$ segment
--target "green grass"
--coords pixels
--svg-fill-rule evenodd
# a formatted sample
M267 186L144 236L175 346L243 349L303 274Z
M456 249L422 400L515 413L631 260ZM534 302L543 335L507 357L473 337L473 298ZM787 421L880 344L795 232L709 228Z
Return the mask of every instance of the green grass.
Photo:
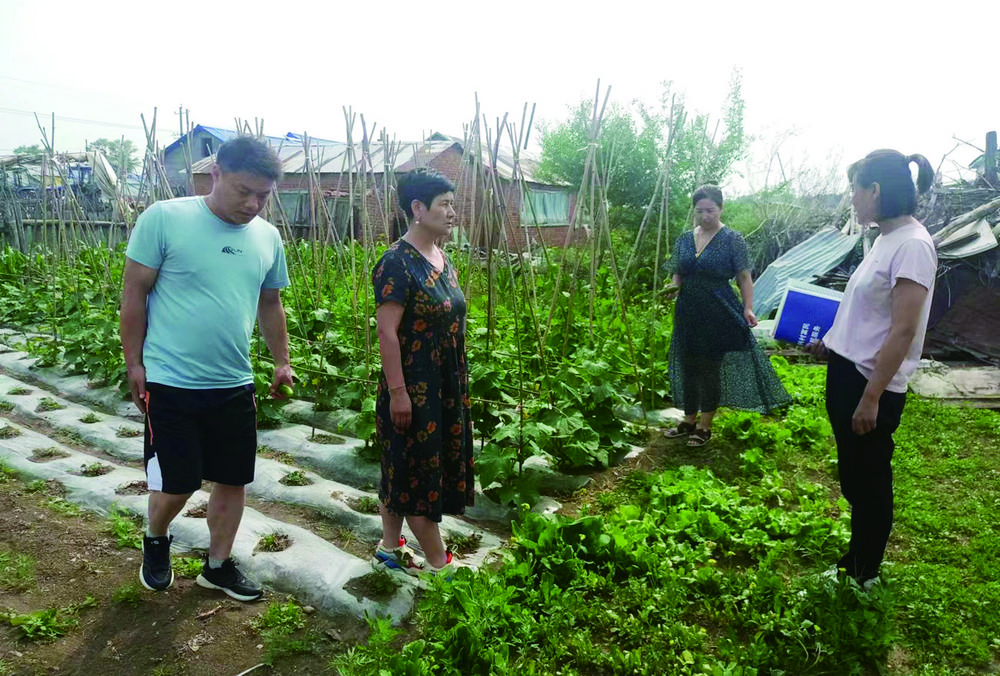
M35 574L36 562L34 558L27 554L11 550L3 545L0 549L0 590L9 591L24 591L34 586L36 579Z
M204 565L204 558L200 556L177 556L172 558L172 568L176 575L186 579L195 579L202 572Z
M90 412L85 415L79 418L79 422L86 424L91 424L96 423L101 421L101 417L92 412Z
M12 402L5 400L0 400L0 412L9 412L14 409L14 405Z
M50 608L22 614L12 613L7 613L7 619L10 625L20 631L22 637L30 641L43 642L48 642L56 640L78 625L79 621L77 616L80 610L98 606L97 601L92 597L88 596L83 602L62 608Z
M112 596L112 600L116 603L127 605L134 607L139 605L143 599L143 587L137 582L133 582L124 585L116 590Z
M933 665L935 670L921 673L965 675L977 673L995 663L1000 652L1000 578L996 575L1000 552L1000 415L989 411L951 407L911 396L904 412L903 423L896 434L897 447L894 459L896 498L895 520L889 555L899 594L896 612L901 631L901 644L914 664Z
M307 625L305 612L293 599L283 603L279 602L272 602L259 617L251 621L251 627L259 632L264 644L264 662L269 665L273 665L275 660L289 656L313 651L318 638L309 632L303 632Z
M109 513L107 519L107 529L115 538L118 548L142 549L142 543L143 531L142 527L143 521L142 517L127 511L115 504Z
M0 427L0 439L8 439L16 437L21 435L22 431L18 428L8 424L6 424L2 427Z
M83 512L82 508L73 503L68 501L61 497L52 497L43 503L47 508L59 514L66 516L80 516Z
M31 394L32 390L25 387L18 386L12 388L8 390L7 395L20 396Z

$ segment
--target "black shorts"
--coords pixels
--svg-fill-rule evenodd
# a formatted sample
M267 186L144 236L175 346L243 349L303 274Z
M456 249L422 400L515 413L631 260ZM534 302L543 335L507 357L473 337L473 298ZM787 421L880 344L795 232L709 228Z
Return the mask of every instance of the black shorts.
M170 494L187 494L199 489L203 480L234 486L243 486L253 481L257 443L255 389L252 384L233 388L197 390L179 388L153 383L146 383L145 465L149 489Z

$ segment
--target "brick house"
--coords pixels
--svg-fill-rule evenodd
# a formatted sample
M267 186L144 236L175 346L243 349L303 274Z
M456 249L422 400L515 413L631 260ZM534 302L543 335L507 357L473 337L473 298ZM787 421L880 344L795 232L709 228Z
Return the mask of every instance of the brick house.
M548 184L532 178L538 162L522 153L518 169L522 180L516 180L513 158L501 150L494 169L485 150L481 162L465 151L462 140L436 133L423 142L389 144L371 143L365 157L360 146L328 141L310 141L308 154L302 142L292 143L286 138L274 144L283 164L284 176L276 188L282 216L276 214L274 218L287 223L300 234L334 239L371 237L393 240L405 232L405 217L396 202L394 179L386 187L386 175L397 175L425 165L448 177L456 187L457 226L452 237L457 241L481 247L501 247L504 239L512 251L523 251L529 243L563 247L567 242L576 195L570 186ZM212 157L207 156L192 164L195 194L207 194L211 189ZM585 235L579 227L571 234L574 243ZM353 216L354 232L347 233Z

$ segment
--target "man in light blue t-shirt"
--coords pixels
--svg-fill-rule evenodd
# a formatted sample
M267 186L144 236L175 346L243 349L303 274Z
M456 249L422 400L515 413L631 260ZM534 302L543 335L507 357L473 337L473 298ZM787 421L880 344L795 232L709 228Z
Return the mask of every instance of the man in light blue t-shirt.
M270 147L250 137L239 137L220 146L212 171L213 189L206 197L184 197L155 203L138 219L127 246L120 328L132 399L145 416L145 463L149 490L148 529L144 540L140 582L150 590L162 590L172 586L169 525L204 479L213 482L207 517L210 539L208 558L196 582L245 602L262 598L262 587L242 574L230 556L245 504L245 485L253 481L256 452L256 409L249 349L255 319L275 361L272 396L283 399L282 386L292 384L285 316L279 291L289 283L281 236L275 227L258 216L281 173L281 162Z

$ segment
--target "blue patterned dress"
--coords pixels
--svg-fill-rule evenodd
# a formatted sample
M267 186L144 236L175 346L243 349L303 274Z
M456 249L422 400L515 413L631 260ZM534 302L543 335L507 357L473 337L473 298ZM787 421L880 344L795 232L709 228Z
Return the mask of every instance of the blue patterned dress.
M681 277L681 288L675 305L674 328L669 351L669 369L674 403L688 414L713 411L721 406L764 413L790 403L791 399L753 335L743 313L743 306L732 286L732 280L741 272L749 269L746 245L742 235L724 226L710 241L701 254L697 256L693 231L686 232L677 240L669 267L671 272Z

